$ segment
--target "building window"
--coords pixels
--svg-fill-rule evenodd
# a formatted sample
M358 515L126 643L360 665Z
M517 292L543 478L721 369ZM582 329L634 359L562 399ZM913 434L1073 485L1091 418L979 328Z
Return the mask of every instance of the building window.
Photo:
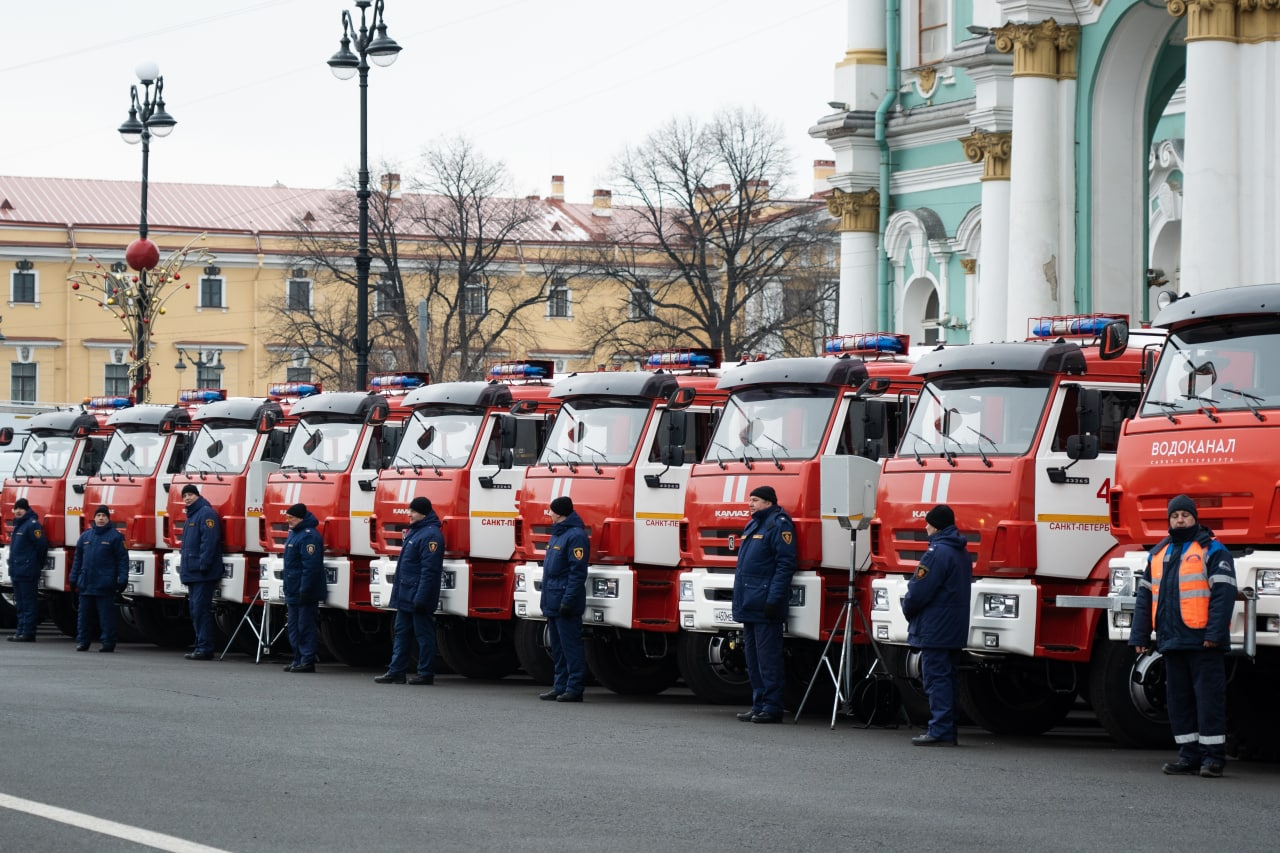
M207 276L200 278L200 308L225 308L224 291L225 281L222 277Z
M312 382L312 373L311 368L307 367L290 366L286 368L286 382Z
M374 315L386 315L400 313L404 311L403 301L396 288L394 280L382 277L377 283L374 289L373 309Z
M948 0L917 0L918 28L918 65L925 65L941 62L949 50L948 37Z
M288 281L287 290L287 310L291 311L310 312L311 306L312 282L306 279L295 278Z
M641 284L632 288L629 297L629 320L644 320L653 318L653 297L646 284Z
M22 402L33 403L37 401L37 365L33 363L13 362L11 366L11 399L16 402Z
M28 270L19 270L11 273L11 290L10 303L28 303L35 304L38 300L38 292L36 272Z
M571 293L564 279L557 278L553 280L548 294L547 307L547 316L553 318L570 318Z
M463 298L463 312L468 315L484 315L487 310L487 294L484 282L477 277L472 277L464 287Z
M129 392L128 366L123 364L107 364L105 368L104 383L104 394L108 396L127 396Z
M924 334L922 343L926 345L935 345L941 342L939 314L940 314L940 302L936 291L930 291L921 322Z

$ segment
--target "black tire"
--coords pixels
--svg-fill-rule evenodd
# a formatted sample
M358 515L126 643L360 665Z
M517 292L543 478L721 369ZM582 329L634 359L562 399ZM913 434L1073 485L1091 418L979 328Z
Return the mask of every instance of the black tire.
M1120 745L1131 748L1160 748L1172 745L1172 735L1168 720L1163 660L1157 652L1138 657L1130 646L1098 638L1091 658L1089 693L1092 707L1101 725Z
M338 662L354 667L384 667L391 658L392 648L392 615L387 613L357 613L322 609L319 624L319 639Z
M686 684L701 701L711 704L724 705L738 704L749 705L752 699L752 689L749 681L740 636L735 641L731 635L690 632L682 632L677 641L677 657L678 669Z
M603 632L585 640L586 665L600 685L619 695L652 695L660 693L674 685L680 676L675 654L671 650L666 637L649 637L647 643L644 635L639 632L626 630L615 632ZM653 654L655 648L665 652L660 658Z
M75 638L77 634L78 602L78 594L63 592L48 592L46 602L46 611L51 622L66 636Z
M117 615L116 620L117 642L125 644L140 644L149 642L147 637L139 627L134 617L131 603L117 597Z
M554 681L554 663L551 657L547 637L547 622L539 620L516 619L513 636L515 653L522 669L539 685L552 685Z
M1015 735L1038 735L1050 730L1063 721L1075 704L1075 691L1060 691L1050 683L1044 667L1006 667L979 669L960 672L959 704L967 717L979 726L994 734Z
M508 621L467 619L437 620L437 634L439 654L454 672L467 678L493 680L500 679L515 672L520 666L513 639L513 625Z
M12 591L3 596L0 596L0 629L9 629L16 628L17 622L16 606L11 602Z
M187 599L157 599L135 598L130 604L121 608L123 616L128 611L128 616L145 640L163 648L188 648L194 643L194 633L190 620Z

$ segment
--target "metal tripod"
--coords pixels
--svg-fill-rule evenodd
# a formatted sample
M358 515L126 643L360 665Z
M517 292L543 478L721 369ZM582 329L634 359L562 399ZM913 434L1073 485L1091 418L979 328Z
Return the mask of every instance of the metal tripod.
M249 604L236 628L219 658L224 659L239 633L247 626L257 639L257 650L254 663L260 663L264 654L271 655L271 645L287 630L287 615L285 621L276 632L272 634L271 617L272 605L263 598L261 589L259 589ZM261 613L256 625L253 619L253 608L255 604L261 604Z

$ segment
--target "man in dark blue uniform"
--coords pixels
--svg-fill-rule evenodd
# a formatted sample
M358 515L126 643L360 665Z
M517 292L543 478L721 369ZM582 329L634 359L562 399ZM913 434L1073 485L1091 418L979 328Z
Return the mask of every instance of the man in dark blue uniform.
M783 648L784 625L789 605L791 581L796 568L797 552L794 524L788 514L779 506L776 491L768 485L753 489L748 499L752 516L742 535L735 571L732 612L734 620L743 624L745 657L752 690L752 709L737 715L740 721L758 723L779 723L783 720L785 678Z
M919 746L954 746L958 743L954 709L957 681L954 658L956 650L964 648L968 636L972 565L966 550L966 541L956 528L954 512L947 505L937 505L925 515L929 546L908 584L908 590L903 602L903 612L909 623L908 639L911 646L921 650L921 676L928 698L931 716L926 733L912 738L912 744Z
M286 520L289 527L283 558L283 589L287 611L288 637L293 650L293 661L284 667L284 671L294 673L314 673L316 664L317 626L319 603L326 595L326 576L323 563L324 551L323 540L317 529L318 519L300 502L286 510Z
M436 652L434 613L438 607L445 545L438 518L429 499L418 495L409 504L410 525L404 533L389 604L395 612L393 654L386 673L373 679L377 683L408 683L414 685L430 685L434 683L434 660ZM410 643L413 638L418 642L418 674L406 680L410 657Z
M560 496L550 502L553 525L543 564L543 576L540 606L548 621L550 645L555 671L552 689L539 695L540 700L564 702L582 702L586 668L582 637L582 617L585 611L586 585L590 552L589 540L582 520L568 496Z
M71 582L79 593L79 609L77 621L77 651L87 651L91 641L92 623L96 612L100 633L101 643L100 652L113 652L117 641L115 595L128 587L128 556L123 535L111 524L109 507L102 505L95 510L93 526L80 536L76 544L70 576Z
M212 606L214 593L223 576L221 541L221 520L207 500L201 497L195 484L188 483L181 491L187 517L184 528L180 556L180 579L188 588L189 608L195 635L193 651L185 655L186 659L208 661L214 658L214 632Z
M1162 765L1167 775L1196 775L1212 778L1223 776L1226 760L1226 701L1225 654L1230 648L1230 625L1237 589L1233 556L1208 528L1198 524L1198 511L1191 497L1178 495L1168 502L1169 535L1151 550L1145 572L1140 576L1129 642L1142 655L1152 646L1151 634L1165 662L1167 705L1175 742L1179 747L1179 760Z
M7 639L13 642L34 642L38 620L38 589L40 575L45 567L48 550L48 543L36 513L32 511L26 498L19 498L14 502L13 512L15 521L11 533L8 561L9 575L13 585L17 615L17 628L15 634Z

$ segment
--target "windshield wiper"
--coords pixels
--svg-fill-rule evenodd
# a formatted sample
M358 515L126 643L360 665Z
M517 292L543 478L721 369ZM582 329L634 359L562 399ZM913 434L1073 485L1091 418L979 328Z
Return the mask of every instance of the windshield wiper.
M1265 421L1266 417L1261 412L1259 408L1253 404L1264 402L1262 397L1228 387L1222 386L1219 390L1240 397L1256 418L1260 421Z
M441 469L437 464L426 459L421 454L415 453L413 457L415 461L414 468L415 474L418 473L418 467L415 460L423 460L426 464L430 465L437 476L441 476ZM445 459L432 451L424 449L423 452L429 456L434 457L442 463L446 463Z
M1197 395L1185 394L1182 398L1194 400L1202 404L1198 407L1197 411L1206 415L1212 422L1217 423L1222 419L1215 414L1217 402L1209 398L1201 397ZM1207 404L1209 408L1206 408L1204 404Z
M947 450L945 443L948 440L956 444L959 449L959 453L963 453L963 445L957 440L945 433L939 433L943 443L942 450L942 454L950 466L956 467L955 457L959 454Z
M1181 411L1183 407L1177 404L1165 401L1147 399L1146 404L1157 406L1166 410L1162 413L1174 424L1179 423L1170 410L1177 411Z
M607 463L607 457L600 451L590 446L584 444L583 447L594 455L598 456ZM599 463L595 462L594 458L590 461L597 475L602 473L602 469Z
M723 449L728 452L731 458L733 458L733 451L728 447L717 441L712 441L712 447L717 447ZM723 470L727 467L722 456L717 452L716 461L720 468Z
M776 448L781 449L784 454L789 452L789 448L782 444L765 433L761 433L762 437L771 442ZM775 450L773 453L773 460L777 469L781 471L783 467Z
M984 440L991 444L994 452L1000 452L997 444L990 438L972 426L966 425L966 428L975 434L980 440L976 447L980 455L985 466L989 468L993 466L982 450L980 442Z
M557 457L561 463L569 467L571 473L576 473L576 469L573 463L565 459L565 457L557 451L548 447L545 452L548 456L553 455ZM555 469L548 460L546 464L549 471L554 473Z
M912 447L912 451L917 462L921 467L925 464L918 451L918 443L925 443L931 453L936 452L936 448L929 442L916 433L912 432L908 432L908 436L913 438L917 441Z

